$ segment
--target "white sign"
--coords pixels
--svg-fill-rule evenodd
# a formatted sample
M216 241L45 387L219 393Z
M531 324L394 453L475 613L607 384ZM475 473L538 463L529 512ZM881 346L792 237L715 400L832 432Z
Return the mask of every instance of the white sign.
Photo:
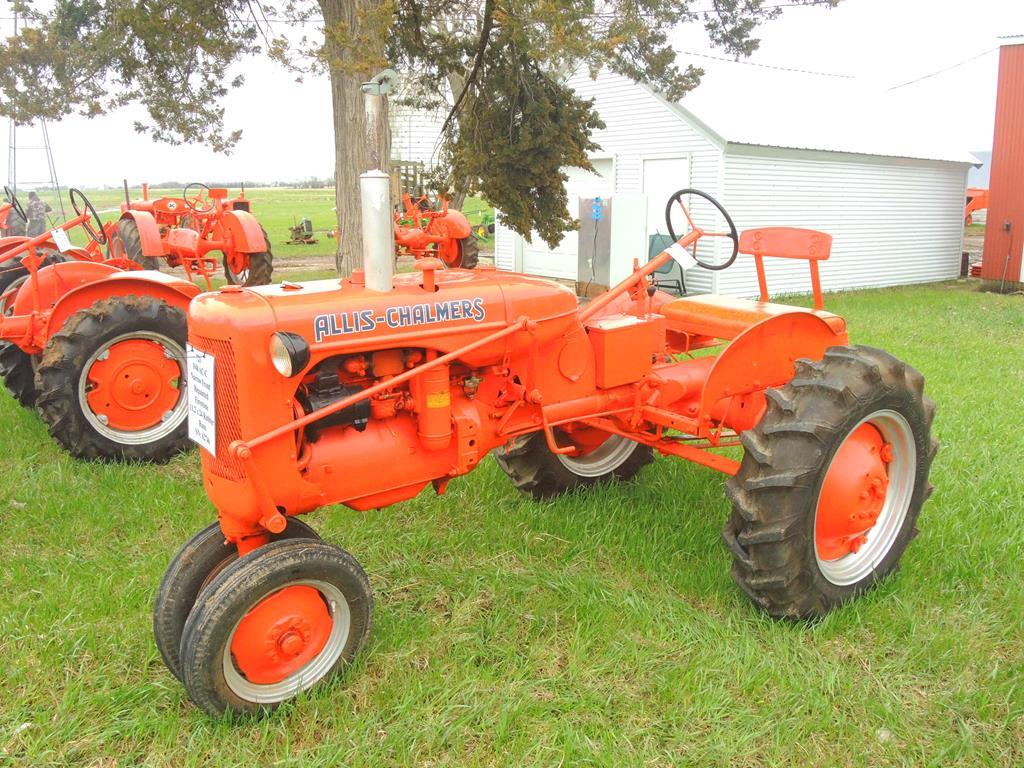
M51 231L51 234L55 244L62 254L73 248L66 231L58 228Z
M675 261L678 262L683 270L689 269L699 264L690 251L676 243L666 249Z
M187 364L188 437L212 454L216 456L215 365L215 357L186 344Z

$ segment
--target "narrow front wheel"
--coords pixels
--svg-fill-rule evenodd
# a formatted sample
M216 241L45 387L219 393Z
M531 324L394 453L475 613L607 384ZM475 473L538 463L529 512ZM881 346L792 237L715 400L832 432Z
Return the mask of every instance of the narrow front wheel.
M267 711L341 672L355 657L369 637L374 601L367 576L358 562L346 551L321 541L300 539L272 542L227 565L210 583L185 624L181 642L181 671L190 699L213 716Z

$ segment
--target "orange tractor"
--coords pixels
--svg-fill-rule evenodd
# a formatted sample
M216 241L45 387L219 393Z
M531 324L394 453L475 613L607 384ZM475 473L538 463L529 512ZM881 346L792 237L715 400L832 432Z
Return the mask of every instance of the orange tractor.
M269 237L251 212L251 203L243 191L237 198L229 199L227 190L194 183L186 185L181 198L169 197L149 199L147 185L143 185L143 198L134 201L129 198L126 184L119 229L119 237L127 257L149 269L157 269L162 260L172 267L181 266L190 280L200 279L210 288L211 278L218 270L217 259L211 254L220 253L225 277L230 284L260 285L271 282L273 258Z
M154 608L154 637L164 660L198 706L213 714L267 710L330 677L350 663L369 637L374 602L367 576L351 554L318 538L297 516L334 503L368 511L410 499L429 486L442 495L452 479L473 470L491 452L516 488L537 500L636 476L657 454L689 460L725 474L732 511L724 530L735 581L754 603L773 617L813 618L838 607L892 573L915 531L937 445L930 433L934 410L920 373L883 350L850 344L844 318L824 310L817 265L830 255L831 236L802 229L770 228L738 232L722 206L705 193L683 189L670 199L667 214L674 244L606 293L581 306L571 290L554 282L490 269L446 270L438 259L422 258L413 273L392 275L387 176L372 171L363 175L364 268L346 279L244 289L234 285L195 298L189 308L190 431L202 446L204 486L220 518L181 548L164 576ZM675 298L657 291L650 278L671 259L709 269L727 269L741 252L754 258L760 279L761 301L709 296ZM770 256L808 261L816 308L804 309L769 302L763 265ZM726 231L708 231L692 223L692 201L713 206ZM732 254L722 264L707 260L696 246L726 237ZM689 222L677 240L674 219Z
M72 188L69 196L76 215L58 228L34 238L6 238L7 243L0 242L0 371L10 392L25 406L35 405L53 437L70 453L79 458L163 461L186 446L187 403L184 390L185 374L186 314L188 303L200 290L191 282L153 271L139 271L138 265L122 256L113 241L117 231L116 224L103 225L96 210L82 193ZM67 233L79 227L89 236L87 248L72 247Z
M398 256L408 254L415 258L438 257L446 268L456 268L471 269L477 267L479 256L479 248L468 219L461 211L449 209L447 200L443 199L438 210L425 195L414 201L408 193L402 193L404 212L395 211L394 238Z

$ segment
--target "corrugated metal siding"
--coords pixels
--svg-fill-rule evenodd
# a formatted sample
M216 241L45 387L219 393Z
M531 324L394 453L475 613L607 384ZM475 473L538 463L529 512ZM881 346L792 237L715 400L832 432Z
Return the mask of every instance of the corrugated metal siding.
M822 230L834 236L832 258L821 266L823 289L830 290L929 282L955 278L959 274L967 164L961 164L730 146L726 149L723 203L740 230L762 226L793 226ZM810 292L809 272L806 262L770 258L766 263L769 290L773 295ZM717 292L729 295L754 296L759 292L752 258L741 255L734 266L718 274Z
M516 270L515 259L515 247L517 235L501 223L499 216L495 224L494 255L496 269L511 271Z
M606 127L595 132L593 140L601 146L594 155L615 156L615 190L624 193L643 193L642 163L643 157L690 156L690 185L716 195L719 186L721 151L712 140L682 119L649 90L615 74L602 72L595 81L585 74L575 75L568 82L582 98L594 98L596 107ZM501 225L499 212L495 243L496 264L503 269L513 269L515 235ZM711 291L712 286L711 272L695 268L687 273L688 286L693 290ZM648 201L649 205L664 207L666 200ZM710 260L712 256L710 249L701 256Z
M389 120L392 132L391 141L391 155L393 159L424 163L429 168L433 166L440 133L446 114L442 111L425 111L402 105L391 105L389 112Z
M983 258L982 279L997 281L1022 281L1022 260L1024 256L1024 136L1024 44L1002 46L1000 53L999 75L990 182L990 197ZM1003 227L1005 221L1010 221L1011 228L1008 233Z

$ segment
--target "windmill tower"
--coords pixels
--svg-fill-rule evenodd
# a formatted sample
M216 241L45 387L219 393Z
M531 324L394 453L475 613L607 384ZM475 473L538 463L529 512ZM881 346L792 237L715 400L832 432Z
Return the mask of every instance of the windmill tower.
M62 220L66 219L61 191L57 176L47 125L45 121L41 119L20 128L12 117L9 122L8 157L8 172L7 185L16 195L19 188L36 190L45 189L50 190L59 209ZM17 36L19 29L19 18L16 10L13 17L14 35ZM19 144L19 140L29 142Z

